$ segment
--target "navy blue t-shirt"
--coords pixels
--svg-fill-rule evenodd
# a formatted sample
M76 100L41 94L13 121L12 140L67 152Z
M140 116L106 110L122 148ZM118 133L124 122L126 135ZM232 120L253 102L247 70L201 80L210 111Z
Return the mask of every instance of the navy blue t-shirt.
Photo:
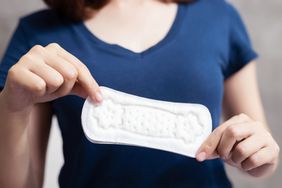
M237 11L224 0L199 0L190 4L179 4L177 15L171 28L165 37L155 45L141 53L136 53L117 45L104 42L91 33L82 22L72 22L62 18L51 10L44 10L22 18L11 40L0 67L0 87L4 87L8 69L14 64L33 46L37 44L44 45L55 42L80 59L88 67L96 81L101 85L125 92L144 97L161 100L177 102L198 103L206 105L212 114L213 129L220 123L221 109L224 86L224 81L257 56L252 49L245 27ZM226 175L222 161L218 159L199 163L195 159L172 153L140 147L112 145L100 145L89 142L84 135L81 126L81 111L84 100L76 96L66 96L52 101L53 112L57 116L63 140L63 152L65 162L60 172L59 183L61 188L84 188L88 187L103 188L149 188L179 188L186 187L199 188L232 187Z

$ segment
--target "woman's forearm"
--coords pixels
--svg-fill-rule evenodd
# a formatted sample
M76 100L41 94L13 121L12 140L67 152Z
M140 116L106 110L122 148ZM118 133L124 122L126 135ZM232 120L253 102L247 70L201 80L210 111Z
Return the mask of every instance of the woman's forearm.
M88 95L93 101L100 102L102 101L100 90L98 85L85 64L57 44L53 43L44 47L37 44L32 48L15 64L9 69L4 88L0 95L0 186L1 188L34 187L40 187L43 181L44 164L46 147L48 139L48 131L52 115L48 102L69 94L74 94L86 98Z
M28 132L27 128L29 123L30 113L26 111L24 112L10 112L9 109L5 103L5 99L0 92L0 154L0 187L5 188L31 187L32 183L30 174L30 152L28 138Z

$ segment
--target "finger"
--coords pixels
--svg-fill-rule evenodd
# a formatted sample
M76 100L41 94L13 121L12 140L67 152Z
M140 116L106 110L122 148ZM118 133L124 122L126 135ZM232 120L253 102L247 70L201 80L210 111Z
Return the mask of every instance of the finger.
M260 177L266 174L264 173L266 172L274 171L272 170L276 168L272 168L274 167L273 164L265 164L263 165L258 167L250 170L246 172L249 174L253 176L254 177Z
M233 124L227 127L224 132L221 139L217 149L217 151L220 157L226 160L229 158L231 151L235 144L236 143L254 134L254 126L249 124L254 124L252 123L241 123L237 124Z
M233 162L238 165L243 161L258 151L264 147L265 147L264 140L260 138L257 136L254 135L247 138L241 142L232 150L231 157L230 157Z
M31 72L27 69L22 69L22 71L20 73L21 78L20 79L16 79L20 82L16 83L24 89L30 91L36 96L42 96L45 94L46 90L46 82L40 77L32 72Z
M84 88L80 87L82 86L76 83L73 87L71 93L72 94L79 96L85 99L89 96L88 95L85 91Z
M235 167L239 169L241 169L241 166L236 164L229 158L223 161L231 166Z
M74 86L77 80L78 73L76 69L72 64L68 62L64 59L58 56L54 56L53 54L50 54L47 61L47 64L58 71L63 77L64 78L64 82L58 90L54 93L52 94L56 97L64 96L71 93L72 89Z
M61 74L51 67L47 65L40 59L33 59L31 64L29 68L29 70L43 79L46 83L46 92L49 93L49 94L54 92L63 84L64 80L64 79Z
M266 164L270 164L274 161L275 157L274 157L275 155L274 150L270 147L265 147L255 153L249 157L244 161L241 164L243 170L248 171L263 165Z
M200 147L196 154L196 159L199 161L203 161L207 159L217 158L217 153L215 153L215 149L217 146L221 137L222 131L222 129L218 129L220 128L216 129L215 129L204 142Z
M94 79L86 66L79 60L74 56L62 48L57 44L51 44L46 47L47 48L49 48L56 52L56 53L74 66L75 66L78 72L78 76L77 79L79 84L85 89L88 94L93 100L97 102L101 102L102 101L102 97L101 92L97 83Z
M79 85L85 90L88 95L89 96L90 96L92 100L99 103L102 102L103 99L102 96L99 86L92 76L88 69L87 68L84 64L80 64L82 65L77 65L78 71L78 75L77 80Z
M60 88L53 93L52 92L52 97L56 97L55 98L71 94L71 92L76 82L76 80L74 79L67 80L65 79L63 84L62 84Z
M235 124L246 121L245 117L243 117L240 115L239 115L231 118L225 122L213 131L200 147L197 152L196 154L196 158L198 161L202 161L206 159L212 159L218 156L217 155L216 149L218 145L222 135L225 129L229 126L233 124Z
M59 72L64 78L64 79L68 81L69 80L77 79L78 73L75 66L74 66L63 58L61 58L61 57L51 53L47 51L46 64L47 64Z

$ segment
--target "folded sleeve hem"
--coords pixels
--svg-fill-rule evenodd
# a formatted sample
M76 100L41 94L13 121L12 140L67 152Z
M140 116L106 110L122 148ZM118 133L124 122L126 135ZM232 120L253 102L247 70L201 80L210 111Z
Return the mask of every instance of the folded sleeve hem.
M238 63L236 67L235 65L230 71L226 72L225 72L224 76L224 80L226 80L234 74L240 70L245 66L251 62L258 58L258 54L255 51L251 50L243 54L242 58L241 63Z
M6 76L1 74L0 75L0 90L2 90L4 88L6 80Z

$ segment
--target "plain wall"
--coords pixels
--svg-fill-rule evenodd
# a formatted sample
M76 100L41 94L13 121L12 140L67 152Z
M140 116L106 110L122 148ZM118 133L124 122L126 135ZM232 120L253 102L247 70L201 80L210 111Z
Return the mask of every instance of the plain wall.
M232 0L231 2L238 8L248 28L255 48L260 56L257 64L260 87L266 114L268 119L269 125L280 146L282 145L282 128L281 130L282 122L282 83L281 85L282 77L282 4L282 0ZM41 1L27 0L23 1L17 0L0 0L0 56L2 57L8 41L20 16L21 16L44 7L43 3ZM54 119L48 149L47 158L45 180L45 188L57 188L57 178L59 170L63 163L62 150L62 142L60 137L60 133L55 118ZM255 179L244 176L235 169L227 166L228 173L236 188L250 188L254 187L259 188L277 188L281 187L282 168L280 165L276 174L268 180L258 181Z

